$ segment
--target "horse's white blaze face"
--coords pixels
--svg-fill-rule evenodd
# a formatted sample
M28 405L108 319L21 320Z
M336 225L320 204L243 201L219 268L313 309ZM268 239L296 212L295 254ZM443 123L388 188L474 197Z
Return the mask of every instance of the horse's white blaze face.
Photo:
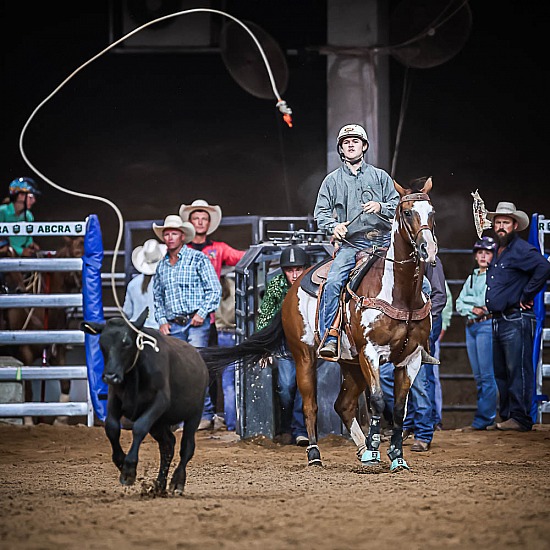
M315 345L314 331L317 300L299 288L297 293L298 301L298 308L303 321L304 328L302 338L301 336L301 341L310 346Z
M425 244L425 250L427 254L427 258L421 258L423 261L433 263L437 253L437 245L433 236L433 232L427 229L423 229L417 237L417 245ZM415 201L411 209L419 215L421 225L428 225L430 215L433 211L433 206L427 201Z

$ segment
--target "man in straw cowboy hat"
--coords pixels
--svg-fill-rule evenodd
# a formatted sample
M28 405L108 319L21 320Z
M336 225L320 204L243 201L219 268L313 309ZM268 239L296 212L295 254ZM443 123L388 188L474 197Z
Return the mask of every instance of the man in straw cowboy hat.
M136 320L146 307L149 308L149 314L144 326L159 330L159 325L155 318L155 314L153 290L153 286L152 282L158 262L163 258L166 253L166 245L160 243L155 239L149 239L142 245L136 247L132 253L132 263L139 274L130 281L127 287L123 310L127 317L132 321Z
M495 212L488 212L487 216L493 223L498 242L498 248L487 271L486 305L493 318L493 357L495 377L499 393L499 412L502 422L495 424L498 430L530 431L533 424L531 412L534 394L534 367L532 358L534 330L536 322L533 310L534 297L544 286L550 275L550 264L535 247L519 237L518 232L529 227L529 219L526 213L520 210L512 202L499 202Z
M223 242L210 240L209 236L216 231L220 224L222 217L222 212L220 207L216 205L211 205L206 201L198 198L189 205L181 204L179 212L180 216L184 222L189 222L195 227L195 237L189 242L187 246L200 251L207 255L211 262L219 278L221 277L222 266L235 266L246 252L235 249Z
M195 230L192 224L184 221L177 215L170 215L165 218L163 226L153 223L153 229L158 238L163 240L167 248L167 253L157 266L153 290L154 294L155 316L160 326L159 331L166 335L171 335L187 342L196 347L207 347L212 313L219 307L221 295L221 286L213 266L205 255L186 246L195 236ZM205 397L205 408L202 422L203 428L212 422L214 411L208 392Z
M222 217L221 207L217 205L210 205L206 200L197 199L188 205L184 204L180 206L179 213L182 220L190 222L195 227L195 237L186 245L203 253L209 258L224 288L230 282L221 280L223 266L231 267L236 265L246 252L238 250L221 241L214 241L209 237L219 227ZM224 398L224 421L229 431L236 430L236 411L234 365L226 367L221 377L221 388ZM217 323L214 314L212 319L210 344L218 344L222 346L229 347L235 344L235 337L234 322L230 327L217 325L225 325L221 318ZM220 416L216 415L214 422L215 427ZM230 292L225 292L226 296Z

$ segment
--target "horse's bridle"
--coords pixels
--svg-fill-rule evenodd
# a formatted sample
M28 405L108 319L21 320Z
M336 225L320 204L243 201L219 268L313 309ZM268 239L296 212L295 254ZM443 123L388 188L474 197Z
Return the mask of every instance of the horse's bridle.
M403 222L405 229L409 238L410 243L413 249L411 261L412 260L418 262L419 258L418 249L416 242L418 235L424 230L429 230L435 242L436 238L432 228L427 223L420 226L414 235L411 231L407 223ZM402 196L399 202L398 207L401 213L400 217L403 221L403 210L402 206L404 202L427 201L431 206L431 201L427 193L418 192ZM404 263L411 260L406 260L399 263Z

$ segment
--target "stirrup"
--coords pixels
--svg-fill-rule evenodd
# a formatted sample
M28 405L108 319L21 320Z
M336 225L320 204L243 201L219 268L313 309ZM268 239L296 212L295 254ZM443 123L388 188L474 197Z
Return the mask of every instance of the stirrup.
M439 365L440 361L436 358L432 356L423 348L421 348L421 362L422 364L426 364Z

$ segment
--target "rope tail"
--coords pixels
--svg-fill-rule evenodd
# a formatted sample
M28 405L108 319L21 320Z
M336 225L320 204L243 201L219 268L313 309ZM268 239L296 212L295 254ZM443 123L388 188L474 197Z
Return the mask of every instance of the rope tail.
M284 334L282 322L281 312L279 311L268 326L252 335L238 345L231 347L210 347L198 349L209 370L216 372L222 370L227 366L237 361L243 361L248 364L257 363L262 359L272 355L283 352L284 342Z

